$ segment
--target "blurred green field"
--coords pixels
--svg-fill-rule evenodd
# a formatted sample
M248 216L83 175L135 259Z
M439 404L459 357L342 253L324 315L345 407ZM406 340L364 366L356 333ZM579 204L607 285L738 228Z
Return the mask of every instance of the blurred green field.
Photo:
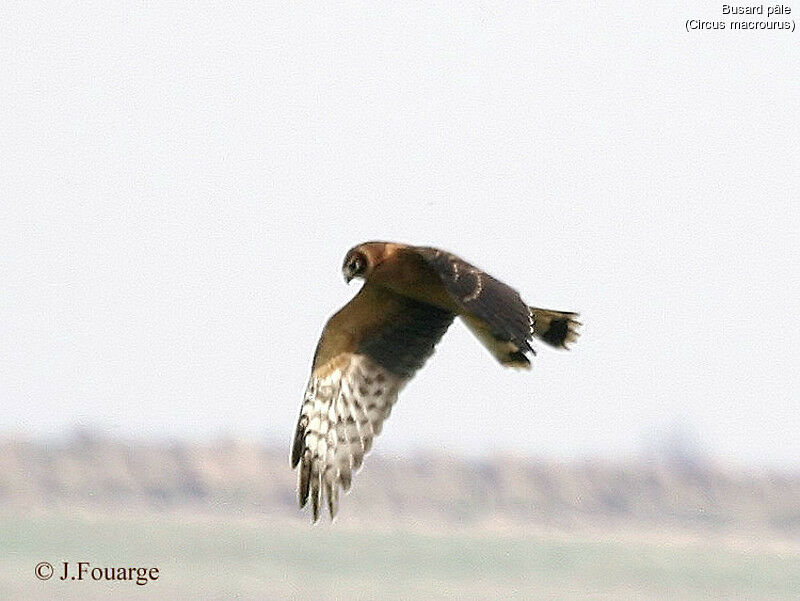
M437 534L345 530L327 525L292 524L227 517L186 517L174 514L147 513L115 516L0 515L0 599L16 601L123 599L269 600L365 599L427 599L678 600L800 600L800 555L795 551L765 550L750 553L725 546L631 541L578 538L447 533ZM58 581L61 561L89 561L94 566L159 566L161 577L141 587L129 582ZM44 582L36 579L33 567L42 560L56 566L56 577Z

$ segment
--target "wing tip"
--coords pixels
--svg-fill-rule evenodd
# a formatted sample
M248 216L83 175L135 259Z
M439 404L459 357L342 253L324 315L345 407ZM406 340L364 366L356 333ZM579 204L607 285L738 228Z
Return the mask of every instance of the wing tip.
M507 355L502 359L501 364L505 367L523 370L530 370L532 366L530 359L523 351L518 350ZM531 350L535 356L536 353Z
M308 501L310 486L310 463L304 460L300 467L300 471L298 473L298 500L300 508L304 508Z
M300 459L302 448L295 439L292 450L290 454L290 458L291 468L294 469L298 466Z
M383 421L388 418L403 380L363 355L352 355L357 361L346 366L339 366L340 373L329 374L330 381L322 383L319 372L313 373L306 394L291 449L290 460L293 469L298 469L298 502L301 510L310 505L309 512L313 524L320 522L326 506L332 523L339 513L340 491L349 492L353 476L363 465L364 456L370 452L375 438L380 432Z

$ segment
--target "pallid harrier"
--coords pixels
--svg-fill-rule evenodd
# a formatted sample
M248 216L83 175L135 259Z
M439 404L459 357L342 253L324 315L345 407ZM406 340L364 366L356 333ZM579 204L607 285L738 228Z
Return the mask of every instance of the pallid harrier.
M349 490L353 471L358 469L397 399L400 390L432 354L436 345L457 315L461 317L468 328L503 366L530 369L527 353L536 354L530 343L534 337L554 347L565 348L577 338L577 314L529 307L515 290L458 257L439 249L384 242L369 242L356 246L346 254L342 270L346 281L362 277L366 282L353 299L328 320L317 346L294 437L291 458L292 468L299 466L298 482L300 507L305 507L310 496L313 520L317 522L324 497L332 519L338 510L339 487Z

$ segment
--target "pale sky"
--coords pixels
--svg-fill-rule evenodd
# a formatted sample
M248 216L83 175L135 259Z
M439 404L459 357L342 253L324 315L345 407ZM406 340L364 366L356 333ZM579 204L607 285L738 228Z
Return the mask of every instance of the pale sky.
M532 305L582 312L583 336L570 353L541 348L531 373L502 370L458 321L401 398L375 447L387 453L437 447L468 453L517 452L561 457L634 455L677 422L694 432L711 457L736 464L800 468L800 44L800 32L685 32L688 17L720 18L718 2L608 3L544 2L476 5L467 3L247 4L180 2L63 4L20 2L0 10L0 432L58 434L82 424L119 436L240 436L290 442L317 337L326 321L358 288L344 285L339 268L346 249L363 240L382 239L437 246L453 251L517 288Z

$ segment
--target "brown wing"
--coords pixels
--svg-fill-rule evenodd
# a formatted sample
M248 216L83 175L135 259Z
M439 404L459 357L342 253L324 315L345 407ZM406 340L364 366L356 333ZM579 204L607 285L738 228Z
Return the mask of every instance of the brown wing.
M502 364L509 366L527 368L531 365L526 353L536 354L530 343L534 336L551 346L564 347L576 339L579 322L575 321L576 313L545 310L527 306L516 290L453 254L430 247L408 247L422 257L438 276L446 291L461 309L466 324L479 339Z
M533 318L529 307L521 298L517 291L455 255L438 249L427 247L414 247L414 251L421 255L439 277L446 290L467 315L467 323L475 330L479 329L490 334L498 343L509 342L519 356L515 358L528 363L525 353L535 353L530 343L533 333Z
M326 497L331 517L335 516L338 506L339 487L349 490L353 471L358 469L390 413L399 391L433 352L435 346L454 319L454 313L392 293L383 288L366 283L355 297L327 322L318 345L311 376L307 385L293 442L291 461L293 468L298 466L298 493L300 506L304 508L310 497L313 521L318 519L320 506Z

